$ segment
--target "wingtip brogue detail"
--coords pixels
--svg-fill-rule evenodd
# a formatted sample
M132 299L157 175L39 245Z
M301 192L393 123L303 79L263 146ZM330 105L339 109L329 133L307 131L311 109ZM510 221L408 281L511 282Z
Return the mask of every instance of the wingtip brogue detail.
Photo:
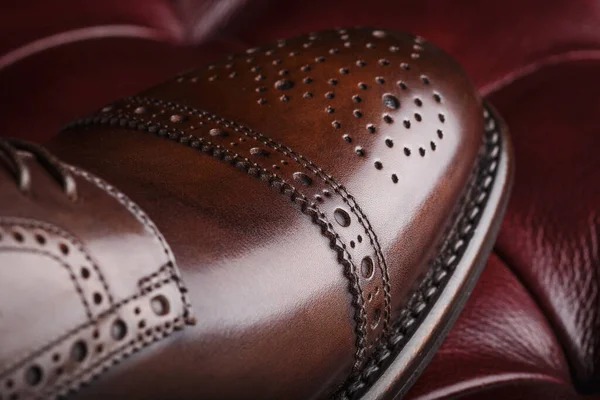
M450 57L420 37L372 28L353 28L319 32L279 41L270 46L253 48L182 75L138 95L119 100L71 124L48 146L67 162L98 174L121 188L154 219L176 255L181 272L202 322L164 341L118 367L101 382L81 394L82 398L124 397L231 398L388 398L404 392L425 363L469 292L496 233L510 179L509 151L502 122L482 102L465 74ZM172 379L160 381L164 365ZM138 385L142 375L148 384Z

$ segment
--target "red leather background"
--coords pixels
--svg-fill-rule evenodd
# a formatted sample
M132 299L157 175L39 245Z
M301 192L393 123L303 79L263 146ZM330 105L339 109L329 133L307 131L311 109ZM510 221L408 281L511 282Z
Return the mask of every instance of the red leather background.
M517 170L514 190L496 249L463 313L429 366L408 395L414 399L460 398L561 399L597 398L583 394L600 393L600 36L600 3L594 0L536 0L495 2L471 0L373 1L185 0L21 1L0 1L0 134L42 141L54 135L62 124L120 96L132 94L169 76L222 55L277 38L334 26L371 25L417 33L440 46L460 61L483 93L491 99L511 128L516 154Z

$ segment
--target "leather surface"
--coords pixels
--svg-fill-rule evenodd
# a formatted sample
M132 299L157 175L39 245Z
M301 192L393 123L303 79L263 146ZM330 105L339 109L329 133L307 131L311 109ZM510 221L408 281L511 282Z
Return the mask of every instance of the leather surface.
M592 82L599 70L595 61L587 62L583 70L577 60L596 60L600 46L599 11L594 1L543 1L490 3L477 1L420 3L375 1L365 8L363 2L250 2L227 23L215 23L211 36L219 43L216 49L207 38L194 47L157 43L155 39L130 40L130 36L117 31L112 39L89 40L84 36L78 44L61 43L41 47L2 70L0 76L1 127L12 136L41 139L51 137L62 124L115 98L132 93L175 72L214 59L216 55L287 35L338 25L378 25L417 33L438 44L459 60L484 93L494 92L494 101L512 129L517 156L515 201L509 206L509 222L504 226L499 251L507 261L506 267L516 271L533 300L550 320L558 340L553 351L567 349L567 364L562 364L561 375L572 376L565 382L591 392L597 383L597 357L593 339L598 337L594 289L597 285L598 253L593 234L597 229L598 202L593 202L593 184L598 167L594 157L597 98ZM65 2L63 6L48 11L44 2L8 8L4 1L2 17L6 33L2 38L13 42L5 52L57 32L71 33L76 28L118 23L155 27L160 32L187 31L195 26L191 16L202 10L203 2L186 2L188 13L169 12L170 3L154 6L129 2L102 2L103 8L76 7L79 2ZM572 149L573 162L551 163L566 149ZM422 379L435 383L444 372L434 367L438 360L434 359L432 367L439 374L426 374ZM494 352L491 357L510 371L515 365ZM475 326L482 336L498 327L493 324L482 323ZM531 145L549 136L553 145L547 150ZM540 216L528 217L535 208L551 211ZM164 17L178 15L169 21L180 28L165 27ZM535 115L525 112L537 104L545 104ZM450 338L462 335L459 324L450 332ZM474 345L464 350L476 356L481 350ZM516 393L498 389L498 396L510 397ZM576 275L563 276L552 271L576 271ZM551 74L544 66L549 64L559 65ZM477 301L467 303L467 310L479 307ZM540 79L536 87L527 89L532 79ZM579 298L568 298L574 293L590 293ZM569 399L573 392L555 390ZM486 397L495 393L493 386L486 390ZM51 31L41 31L37 28L52 26ZM542 229L550 233L539 240ZM553 248L566 250L558 256ZM528 344L521 338L514 338L517 343ZM523 380L514 379L515 384L526 384ZM543 102L545 97L556 99L552 102ZM544 172L553 165L552 174ZM71 9L71 14L57 11ZM544 355L538 347L535 354ZM453 365L461 366L460 358Z
M2 291L0 314L1 320L0 379L3 383L1 394L7 398L50 398L79 387L81 383L119 360L134 348L142 348L193 321L192 312L171 250L154 225L142 211L124 195L100 179L76 168L65 173L75 189L66 195L55 180L42 165L44 158L36 159L27 153L15 156L23 161L20 170L32 184L18 186L5 167L0 174L0 256Z
M587 392L600 390L600 255L599 251L600 201L600 162L595 152L600 146L597 123L586 119L597 110L599 103L595 95L600 86L599 82L590 79L600 64L596 61L578 61L565 66L550 67L534 76L525 79L518 85L494 96L494 101L505 109L516 130L532 132L526 141L517 136L517 159L528 159L532 164L516 181L515 191L497 244L498 252L527 286L547 316L559 339L572 366L572 374L578 381L582 390ZM557 105L566 98L572 98L579 107L566 109ZM522 104L529 104L527 113L511 99L516 96L524 100ZM544 117L549 113L555 116L550 120ZM569 145L565 147L565 137L569 137ZM556 179L560 179L561 185L556 186Z

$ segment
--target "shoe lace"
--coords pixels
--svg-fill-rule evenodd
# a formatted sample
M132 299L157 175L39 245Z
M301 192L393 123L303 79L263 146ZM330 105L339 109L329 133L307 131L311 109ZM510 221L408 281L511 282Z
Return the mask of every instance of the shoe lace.
M18 152L23 151L30 153L50 174L61 186L66 196L72 201L77 201L77 189L75 180L67 168L54 156L44 148L36 144L12 138L0 138L0 157L4 160L9 172L13 175L20 190L25 193L29 193L32 185L31 174L29 169Z

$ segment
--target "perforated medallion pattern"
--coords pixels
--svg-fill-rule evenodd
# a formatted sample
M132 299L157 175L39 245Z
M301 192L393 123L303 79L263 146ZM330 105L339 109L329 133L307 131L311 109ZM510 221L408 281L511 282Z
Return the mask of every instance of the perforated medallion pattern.
M429 45L423 37L358 27L320 32L278 41L275 45L249 49L244 53L232 55L221 61L179 76L176 82L194 87L208 81L210 90L217 90L234 81L241 87L253 86L254 103L259 106L272 105L283 112L292 107L308 107L316 113L322 113L330 132L348 144L347 150L356 156L370 158L373 167L389 175L390 182L398 184L398 172L394 171L396 154L406 157L425 157L437 150L444 138L448 113L442 95L429 75L426 67ZM408 140L400 140L379 134L384 127L400 126ZM369 151L373 135L386 144L389 154ZM423 122L436 123L437 127L425 133L419 129ZM332 74L330 64L337 65ZM379 106L374 114L374 101ZM244 96L246 88L238 94ZM363 129L356 129L357 124Z

